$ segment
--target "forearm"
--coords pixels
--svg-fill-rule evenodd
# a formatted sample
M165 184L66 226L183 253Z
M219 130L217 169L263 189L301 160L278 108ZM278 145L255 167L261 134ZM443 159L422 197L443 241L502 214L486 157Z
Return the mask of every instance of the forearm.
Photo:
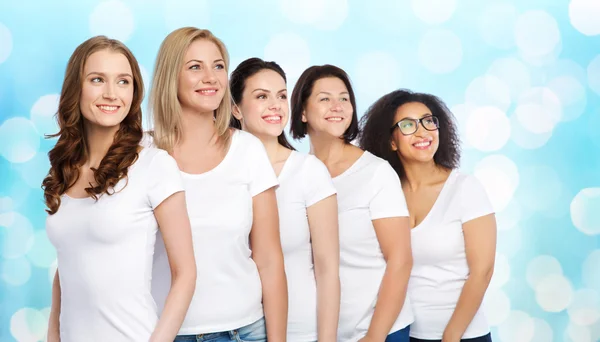
M479 275L475 274L471 274L465 283L455 309L446 327L444 334L444 341L460 341L467 328L480 307L485 293L490 282L491 274L485 274Z
M408 262L396 265L387 265L382 281L374 313L367 335L370 341L384 341L389 333L399 314L405 302L406 294L412 263Z
M48 342L56 342L60 341L60 325L61 297L61 292L59 276L58 271L55 274L53 282L52 289L51 309L49 319L47 337Z
M268 266L259 267L259 273L262 285L263 305L264 310L267 334L267 340L273 342L282 342L286 340L287 328L288 306L288 300L287 283L282 257L280 261L270 261Z
M152 335L150 341L154 342L163 341L173 341L175 338L182 324L185 317L195 290L196 276L194 271L189 274L183 274L172 278L172 282L170 290L166 299L164 309Z
M335 342L337 339L337 331L339 318L340 298L340 291L339 268L335 267L328 270L324 270L315 274L317 286L317 313L318 341L327 342Z

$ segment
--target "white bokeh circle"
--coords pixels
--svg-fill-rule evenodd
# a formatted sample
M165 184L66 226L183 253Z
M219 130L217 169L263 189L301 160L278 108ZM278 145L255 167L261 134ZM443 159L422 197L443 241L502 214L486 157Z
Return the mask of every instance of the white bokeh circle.
M508 87L512 101L517 101L519 97L523 92L531 87L531 74L527 66L519 59L512 57L502 57L494 61L487 70L487 74L495 77Z
M411 7L417 18L418 18L425 23L430 24L440 24L445 22L451 18L456 9L456 0L411 0Z
M551 132L562 117L562 105L559 98L553 91L546 87L535 87L526 91L521 95L517 106L514 113L522 126L532 133L539 134Z
M542 319L537 318L533 318L534 328L534 334L530 342L548 342L553 341L554 334L552 328L549 323Z
M418 46L418 56L420 64L424 66L429 71L436 74L442 74L449 73L458 68L461 63L463 55L462 44L459 37L456 34L448 30L436 29L427 31L423 36Z
M581 232L588 235L596 235L600 234L600 210L597 209L600 208L600 188L587 188L581 190L573 199L570 206L571 219L575 227Z
M586 36L591 36L600 35L600 21L597 19L600 18L600 3L596 0L571 0L569 4L569 19L574 28Z
M501 341L520 342L530 342L535 334L535 324L530 315L522 311L515 310L510 312L508 317L498 328L498 333Z
M41 340L45 340L48 321L44 314L40 311L32 308L24 307L13 314L10 320L10 332L15 339L20 342L36 342Z
M559 44L561 38L557 22L550 14L542 10L530 10L518 16L515 25L515 41L518 47L525 55L532 56L542 56L550 54Z
M518 15L517 11L513 5L509 3L492 3L487 7L479 17L478 22L478 31L481 35L483 39L488 45L501 49L511 49L515 44L514 30Z
M537 134L530 131L523 126L520 121L517 115L514 114L510 116L511 130L511 140L520 147L526 149L536 149L541 147L545 145L550 139L552 137L553 131L542 133Z
M510 314L511 304L510 299L505 292L499 289L494 289L492 288L487 290L484 299L484 306L485 314L489 324L492 326L497 326L504 322Z
M535 289L540 283L543 279L550 275L562 275L563 271L560 263L554 256L548 255L539 255L534 258L527 264L526 273L526 280L530 287L535 290Z
M534 289L535 293L536 301L543 310L549 312L560 312L566 309L571 303L573 299L573 288L570 281L563 274L550 274L540 279Z
M600 249L596 249L589 254L586 258L582 264L582 276L583 282L586 287L593 289L600 289L600 272L597 271L600 270Z
M0 255L5 258L10 259L18 258L24 256L32 248L34 241L33 227L29 220L24 216L16 212L0 213L0 229L6 229L2 245L0 245Z
M513 200L508 204L502 212L496 214L497 226L499 231L506 230L510 230L517 227L520 220L523 214L522 206Z
M574 323L581 326L588 326L594 324L600 320L600 294L597 290L587 289L580 289L574 293L574 297L572 302L567 309L570 320Z
M47 234L45 230L39 230L34 233L34 242L32 247L27 254L28 258L34 266L42 268L49 268L56 259L56 251L54 247L48 239Z
M561 121L572 121L580 117L585 110L587 104L586 89L574 76L561 76L553 79L548 83L547 87L555 94L556 94L560 101L562 106L562 112Z
M281 11L287 19L294 23L299 24L310 25L317 29L330 31L339 29L345 21L348 15L349 9L348 0L310 0L304 1L284 0L279 2Z
M31 276L31 266L29 262L26 258L21 257L14 259L5 259L0 261L0 275L2 280L6 283L12 286L20 286L28 282Z
M509 107L511 103L511 95L509 86L496 76L492 75L485 75L473 79L467 88L465 98L467 103L477 106L483 107L484 106L492 106L498 108L503 111L506 111Z
M496 255L493 275L489 285L489 289L499 289L503 287L509 281L510 277L510 266L509 259L503 254L498 253Z
M564 341L567 342L598 342L593 340L592 339L591 332L589 328L585 326L580 326L572 323L567 326L564 335Z
M55 116L58 111L58 107L60 98L60 94L51 94L42 96L35 102L30 111L30 118L38 132L41 136L58 133L59 129L57 121Z
M519 173L516 164L510 159L503 155L497 154L488 156L479 161L475 167L474 174L481 182L486 190L492 204L495 212L501 212L510 202L519 184Z
M0 214L12 211L14 207L13 201L12 198L8 197L4 197L0 196ZM2 226L2 222L0 222L0 226Z
M387 52L381 51L371 51L358 57L354 70L353 82L356 86L357 92L361 93L361 102L366 103L372 103L380 97L387 93L396 89L401 82L401 75L398 61L392 55ZM381 70L385 70L385 73L375 74L371 71L374 64Z
M164 17L167 30L173 31L182 27L186 27L209 28L211 23L210 16L210 8L208 0L170 0L164 2Z
M5 25L0 22L0 64L7 60L11 53L13 48L12 36L10 31Z
M93 36L100 35L105 35L111 38L126 42L134 31L134 19L132 11L127 4L122 1L116 0L101 1L93 10L89 18L89 27L90 31Z
M40 137L32 121L22 117L16 117L6 120L0 127L0 155L10 162L13 163L23 163L33 158L38 151L40 144Z
M587 70L588 86L598 95L600 95L600 55L597 55L592 59L588 65Z
M510 122L505 113L496 107L487 106L477 108L472 111L466 123L466 137L470 145L479 150L488 152L500 150L508 141L510 137Z
M267 60L276 61L285 70L289 80L288 83L292 83L295 82L304 70L310 66L310 55L311 57L309 46L304 38L297 34L288 32L277 34L271 37L264 50L264 59Z

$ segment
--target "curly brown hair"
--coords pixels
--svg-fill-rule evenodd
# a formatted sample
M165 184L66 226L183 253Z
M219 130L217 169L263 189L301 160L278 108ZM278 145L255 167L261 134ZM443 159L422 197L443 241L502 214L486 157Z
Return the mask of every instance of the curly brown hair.
M80 175L80 168L88 158L88 149L84 132L84 120L80 107L80 100L82 91L84 67L89 56L98 51L107 50L123 54L129 61L132 71L134 90L130 111L121 123L112 144L97 169L92 168L97 186L91 185L85 189L88 195L96 200L102 194L112 195L111 189L123 178L127 176L128 168L138 159L138 148L143 135L141 112L141 105L144 94L143 81L138 63L132 52L120 41L101 36L96 36L85 41L76 48L68 62L61 92L57 115L59 133L47 135L48 138L58 137L58 141L48 154L51 166L48 174L42 184L47 211L51 215L57 212L61 203L61 196L72 186L76 183Z

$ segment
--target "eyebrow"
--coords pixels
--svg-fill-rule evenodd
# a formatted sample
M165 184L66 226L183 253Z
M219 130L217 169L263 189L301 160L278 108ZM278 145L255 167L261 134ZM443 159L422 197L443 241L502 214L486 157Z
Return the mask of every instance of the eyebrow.
M431 113L425 113L424 115L423 113L419 119L425 118L425 117L429 116L433 116L433 114ZM408 116L406 116L399 120L400 121L407 119L415 119L415 118Z
M265 92L270 93L270 91L266 89L260 88L256 88L258 89L253 90L253 92L261 91ZM287 91L287 88L286 90L285 88L280 90L276 93L280 93L286 91Z
M97 75L101 76L106 77L106 75L105 73L92 71L85 76L87 77L94 74ZM118 74L117 77L128 77L133 78L133 76L131 74L127 73L120 73L122 74Z
M330 92L322 91L318 93L317 94L317 95L321 94L332 95ZM344 94L349 95L349 92L345 91L343 92L341 92L340 95Z
M192 62L201 63L199 64L204 64L204 62L200 60L194 59L192 59L185 63L188 64ZM223 59L216 59L218 60L214 60L213 63L221 62L225 62L224 61Z

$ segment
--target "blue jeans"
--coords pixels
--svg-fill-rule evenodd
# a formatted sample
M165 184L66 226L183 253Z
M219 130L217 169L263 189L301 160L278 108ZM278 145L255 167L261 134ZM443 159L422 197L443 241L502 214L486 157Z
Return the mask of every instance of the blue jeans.
M386 342L409 342L410 338L409 337L410 329L410 325L402 329L388 335L385 341Z
M177 335L174 342L192 342L190 341L201 342L207 341L214 342L266 342L266 330L264 318L261 319L249 325L229 331L191 335Z
M491 336L491 332L486 335L474 338L467 338L461 339L461 342L492 342ZM410 341L413 342L441 342L441 340L428 340L413 338L411 336Z

